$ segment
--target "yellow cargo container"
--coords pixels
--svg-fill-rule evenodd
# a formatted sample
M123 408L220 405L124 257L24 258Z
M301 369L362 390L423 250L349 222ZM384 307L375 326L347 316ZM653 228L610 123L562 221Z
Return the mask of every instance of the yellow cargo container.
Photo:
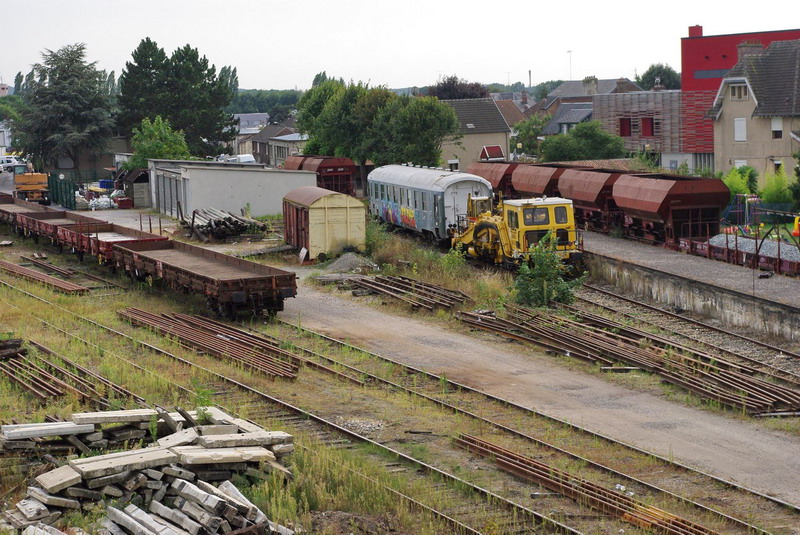
M308 252L307 257L311 259L323 259L349 250L363 252L366 248L366 207L363 202L349 195L313 186L304 186L291 191L283 199L283 210L285 239L287 243L299 248L305 248Z

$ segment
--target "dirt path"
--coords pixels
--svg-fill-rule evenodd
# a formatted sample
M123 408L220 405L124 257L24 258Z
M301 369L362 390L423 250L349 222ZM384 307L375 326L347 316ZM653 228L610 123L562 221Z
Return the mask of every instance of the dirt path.
M445 331L428 322L392 315L341 297L319 291L302 283L297 298L288 300L280 317L395 359L485 391L679 461L707 472L800 506L800 439L778 432L771 432L749 423L682 406L650 394L630 390L581 372L571 371L555 363L552 358L517 344L498 340L482 341L473 336Z

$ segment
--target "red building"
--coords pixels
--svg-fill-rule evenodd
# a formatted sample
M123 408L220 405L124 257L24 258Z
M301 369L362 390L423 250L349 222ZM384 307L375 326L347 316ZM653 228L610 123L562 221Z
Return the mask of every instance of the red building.
M723 77L738 61L737 47L741 42L750 41L759 42L764 47L774 41L800 39L800 29L707 36L703 36L703 26L689 26L689 36L681 40L682 138L683 151L694 155L693 169L706 168L713 168L713 154L714 150L713 121L704 115L712 106Z

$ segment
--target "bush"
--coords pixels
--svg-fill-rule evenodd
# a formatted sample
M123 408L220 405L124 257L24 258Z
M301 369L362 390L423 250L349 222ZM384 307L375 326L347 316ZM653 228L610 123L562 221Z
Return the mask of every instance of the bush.
M723 181L730 191L730 199L733 200L739 194L748 194L750 191L746 179L742 174L739 169L733 168L723 177Z
M741 174L745 181L750 194L758 194L758 173L752 166L745 165L738 168L739 173Z
M516 302L523 305L540 307L547 306L552 301L569 304L574 300L573 292L575 288L583 283L584 276L567 282L564 278L570 268L563 263L556 249L556 235L549 232L537 244L530 249L530 262L522 264L515 282L516 296Z
M777 173L767 173L765 186L761 193L761 201L768 204L793 203L792 191L789 189L788 180L782 167Z

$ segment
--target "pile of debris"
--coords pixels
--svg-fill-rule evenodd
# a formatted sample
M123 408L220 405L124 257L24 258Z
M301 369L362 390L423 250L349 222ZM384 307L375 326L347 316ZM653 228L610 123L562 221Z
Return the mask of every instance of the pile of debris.
M268 533L294 534L292 530L272 522L229 481L236 474L256 480L268 480L270 472L276 471L288 479L293 476L282 462L294 449L293 436L281 431L268 431L246 420L235 418L212 406L194 411L168 412L160 408L83 413L73 414L71 421L0 426L3 450L25 449L39 441L58 436L75 439L90 451L114 445L122 428L127 428L129 440L154 441L150 446L100 455L75 458L35 478L35 485L27 487L27 497L2 514L0 531L18 529L29 535L58 534L52 526L65 512L78 511L97 502L113 500L96 532L114 535L186 535ZM207 420L211 424L199 425L198 419Z
M267 224L250 218L211 208L194 210L189 221L183 220L184 224L190 228L190 234L205 242L211 237L218 240L224 240L230 237L239 236L246 233L265 232L268 228Z

